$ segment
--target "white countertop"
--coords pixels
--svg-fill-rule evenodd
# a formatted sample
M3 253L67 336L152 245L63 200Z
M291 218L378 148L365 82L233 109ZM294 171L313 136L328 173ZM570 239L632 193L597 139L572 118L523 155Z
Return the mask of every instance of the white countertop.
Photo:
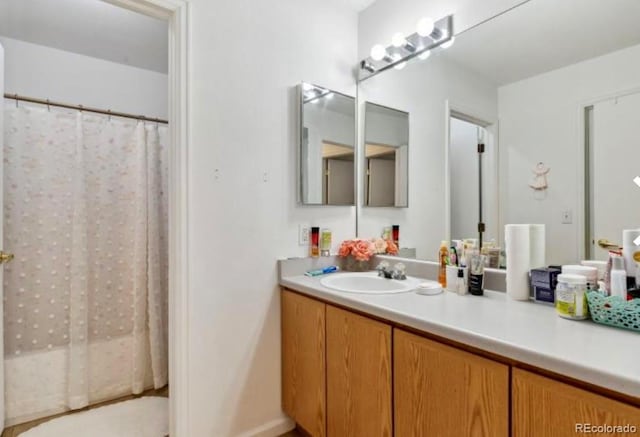
M281 285L308 295L407 326L534 366L631 396L640 398L640 334L596 324L590 321L575 321L557 317L553 306L509 300L504 293L485 291L485 296L459 295L446 291L440 295L430 296L419 295L414 292L380 295L346 293L329 289L320 284L320 277L309 277L300 275L283 277L280 281Z

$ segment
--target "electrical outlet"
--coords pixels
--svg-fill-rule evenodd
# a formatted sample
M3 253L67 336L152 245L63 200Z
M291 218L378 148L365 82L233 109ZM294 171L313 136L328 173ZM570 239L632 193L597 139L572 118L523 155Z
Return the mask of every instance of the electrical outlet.
M563 210L562 213L562 224L572 224L572 210L568 209L570 210Z
M309 242L310 226L306 225L299 225L299 233L298 242L300 246L304 246L309 244Z

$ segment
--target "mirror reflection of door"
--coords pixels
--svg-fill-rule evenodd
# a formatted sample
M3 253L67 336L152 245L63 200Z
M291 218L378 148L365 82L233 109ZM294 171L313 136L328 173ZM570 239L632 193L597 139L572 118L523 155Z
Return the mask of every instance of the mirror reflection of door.
M622 234L624 229L636 229L640 227L640 189L633 181L635 177L640 175L640 141L637 131L640 121L640 92L609 99L596 103L587 109L585 120L586 124L587 169L586 186L587 199L586 248L586 259L607 260L608 251L600 248L596 242L601 238L622 245Z
M496 202L495 185L493 175L496 155L493 140L492 129L490 124L456 112L451 113L449 125L450 133L449 142L450 205L450 235L452 239L478 238L480 242L493 240L497 237L493 229L497 227L497 218L494 213Z
M353 189L349 189L354 185L354 151L353 147L325 141L322 146L323 166L323 203L331 205L353 205L355 193Z

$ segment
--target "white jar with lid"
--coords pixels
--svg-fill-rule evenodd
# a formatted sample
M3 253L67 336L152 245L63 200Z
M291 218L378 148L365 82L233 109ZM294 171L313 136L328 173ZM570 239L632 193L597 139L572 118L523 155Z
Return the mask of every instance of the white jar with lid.
M558 283L557 283L555 299L556 312L561 317L576 320L583 320L588 318L588 305L586 297L587 285L587 277L580 275L563 273L557 276Z
M587 284L587 288L589 291L598 289L598 270L595 266L575 265L562 265L562 274L580 275L586 278Z

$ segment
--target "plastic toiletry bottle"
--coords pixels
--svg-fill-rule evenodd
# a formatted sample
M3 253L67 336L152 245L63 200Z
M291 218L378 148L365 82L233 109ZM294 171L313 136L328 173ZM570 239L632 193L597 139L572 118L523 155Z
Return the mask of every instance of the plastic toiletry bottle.
M611 296L618 296L624 300L627 298L627 275L625 267L625 259L621 256L614 256L611 258L612 262L612 267L610 273L610 292Z
M463 295L467 294L467 285L464 278L465 268L461 267L460 266L457 270L457 282L456 291L458 295Z
M483 290L484 268L486 256L484 255L480 255L476 249L476 252L471 254L469 258L469 293L476 296L483 296Z
M444 289L446 286L446 270L448 254L448 241L442 241L440 246L439 255L439 263L440 261L438 281Z
M332 239L332 235L331 230L327 228L322 228L320 240L321 241L320 248L320 256L329 256L330 254Z
M574 320L583 320L588 318L588 305L586 297L587 281L587 277L573 274L560 274L557 278L558 282L556 288L556 292L555 296L556 302L556 312L561 317Z
M398 248L400 248L399 237L399 230L400 226L398 225L392 225L392 239Z
M310 240L310 256L313 257L318 257L320 253L319 244L319 227L311 227Z

